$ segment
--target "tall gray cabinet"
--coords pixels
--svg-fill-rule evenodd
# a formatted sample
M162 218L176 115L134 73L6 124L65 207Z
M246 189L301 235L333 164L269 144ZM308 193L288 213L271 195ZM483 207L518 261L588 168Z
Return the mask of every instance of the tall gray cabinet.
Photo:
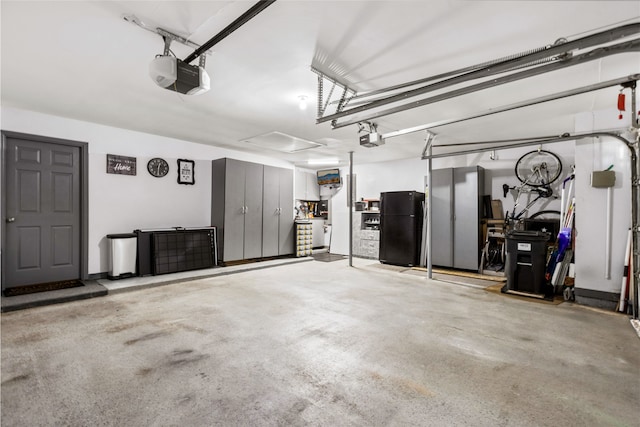
M432 171L432 186L431 190L432 204L432 239L433 243L432 258L433 265L468 270L478 270L482 242L481 221L482 211L481 207L484 190L484 168L477 167L470 167L440 169Z
M219 255L222 261L228 261L262 257L262 207L263 165L226 158L213 160L212 171L212 224L218 228L218 241Z
M293 170L264 165L263 216L262 249L262 256L266 257L293 254L294 250L293 185Z
M223 157L212 161L212 195L211 224L217 228L219 259L224 262L293 253L293 186L292 171Z

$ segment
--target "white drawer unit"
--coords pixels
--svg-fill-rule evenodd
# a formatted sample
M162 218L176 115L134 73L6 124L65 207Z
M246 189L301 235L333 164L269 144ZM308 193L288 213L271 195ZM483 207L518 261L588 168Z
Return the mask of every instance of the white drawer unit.
M313 227L312 223L308 222L304 223L296 222L296 257L302 257L312 255L313 231Z

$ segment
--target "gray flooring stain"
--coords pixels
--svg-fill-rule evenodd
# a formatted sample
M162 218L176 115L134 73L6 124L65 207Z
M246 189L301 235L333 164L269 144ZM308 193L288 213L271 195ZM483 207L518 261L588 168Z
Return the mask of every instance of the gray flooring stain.
M136 375L143 376L147 376L153 372L155 370L152 368L140 368L136 373Z
M108 333L116 333L124 331L132 328L138 326L135 324L120 324L122 325L117 325L109 328L105 330Z
M11 378L6 380L1 383L4 387L4 385L18 382L25 381L31 378L31 374L23 374Z
M155 332L146 334L134 339L128 340L123 343L126 345L131 345L136 344L140 342L147 341L159 338L168 335L168 333L163 331L158 331L160 332Z

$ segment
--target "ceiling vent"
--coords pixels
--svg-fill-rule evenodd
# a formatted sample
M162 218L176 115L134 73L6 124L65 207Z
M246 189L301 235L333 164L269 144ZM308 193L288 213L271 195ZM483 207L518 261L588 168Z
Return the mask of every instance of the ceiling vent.
M242 140L255 146L285 153L293 153L319 147L324 147L324 144L303 139L280 132L275 131Z

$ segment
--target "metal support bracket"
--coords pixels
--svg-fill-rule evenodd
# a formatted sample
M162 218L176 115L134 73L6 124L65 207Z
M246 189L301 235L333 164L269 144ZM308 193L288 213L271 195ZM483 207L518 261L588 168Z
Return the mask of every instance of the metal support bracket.
M133 24L143 29L156 34L162 36L165 41L165 55L169 55L169 52L166 52L167 44L167 39L168 39L169 46L172 41L178 42L184 45L196 49L201 47L197 44L183 37L164 29L159 27L155 28L152 28L148 26L142 21L134 15L123 15L124 20ZM211 54L210 50L203 53L206 54Z
M369 133L373 133L377 132L377 124L372 122L367 121L363 121L358 123L358 133L366 132Z
M170 47L172 40L173 39L167 36L163 36L164 44L163 56L169 56L171 53Z
M329 76L315 68L311 66L311 71L318 75L317 88L317 120L322 119L326 112L329 105L337 102L336 113L342 112L348 103L357 95L356 91L347 86L345 83L339 81L335 78ZM342 89L342 93L338 101L331 101L336 86L337 87ZM325 97L324 92L324 85L325 81L331 84L328 96Z

